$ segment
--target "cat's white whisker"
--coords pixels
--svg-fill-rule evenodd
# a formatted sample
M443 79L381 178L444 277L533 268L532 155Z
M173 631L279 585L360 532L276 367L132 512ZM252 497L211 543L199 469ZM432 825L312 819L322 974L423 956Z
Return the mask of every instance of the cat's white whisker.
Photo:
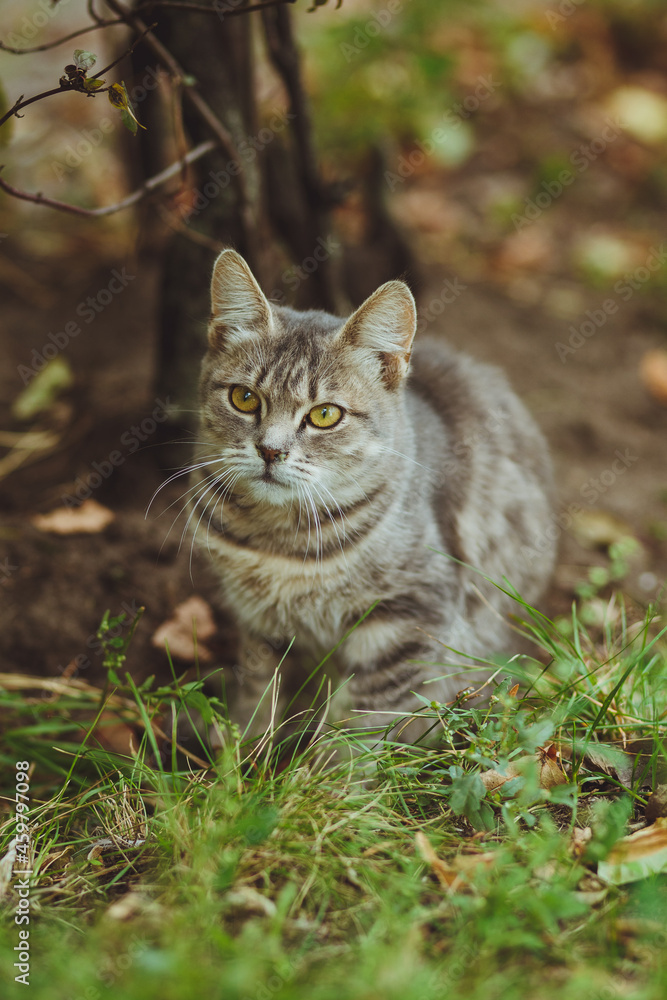
M208 552L212 555L210 544L210 535L212 522L219 502L220 506L220 532L224 534L223 508L226 497L232 494L235 485L241 474L233 470L229 470L230 476L225 480L221 478L219 482L213 485L214 496L211 500L215 500L208 519L206 530L206 541ZM193 532L192 546L194 544L197 531L203 517L211 502L210 500L204 509L202 516Z
M319 492L318 487L311 483L311 487L317 495L333 527L348 575L349 577L349 568L344 547L345 534L344 533L344 525L342 522L343 532L343 538L341 539L335 520L329 508ZM340 512L342 516L342 511L338 508Z
M163 549L174 527L178 520L191 503L195 500L196 493L203 491L209 486L218 478L219 474L216 472L202 481L198 481L187 489L174 503L176 503L189 493L195 491L194 495L186 501L173 519L166 533L158 554L161 555ZM178 545L180 550L183 540L183 534ZM174 504L169 505L174 507Z
M194 582L192 576L192 562L194 551L194 545L200 525L210 504L213 503L212 516L215 511L219 499L223 498L230 485L235 482L233 470L226 470L222 475L215 480L212 484L204 493L202 499L206 497L209 492L213 494L203 507L196 525L192 531L192 536L190 549L189 568L191 581ZM193 517L201 503L199 500L193 507L185 526L183 534L181 538L181 543ZM207 547L208 545L208 530L207 532Z
M211 491L216 491L218 485L224 483L229 476L233 473L228 469L221 473L217 473L210 477L200 484L196 492L186 503L177 517L187 509L189 504L192 508L189 514L182 532L179 547L179 551L184 540L185 536L201 502Z
M302 497L300 485L296 480L292 483L296 489L298 502L299 506L298 511L298 517L292 547L292 551L293 553L298 541L302 518Z
M305 487L308 503L312 511L316 535L316 568L319 564L320 575L322 575L323 569L323 545L321 521L309 486L307 484Z
M158 517L160 517L182 500L189 493L196 489L197 487L202 481L200 480L189 486L184 492L161 511ZM206 463L202 463L201 465L192 467L188 471L192 472L207 465L212 465L223 461L219 458L216 462ZM210 481L218 475L218 472L215 472L204 481Z
M435 470L417 461L411 457L387 446L381 446L380 448L381 452L393 454L406 460L428 472L435 474Z
M158 494L172 482L184 475L190 474L199 469L213 464L217 461L222 461L221 457L213 458L207 461L203 461L192 465L188 465L171 476L156 489L146 509L145 518L147 517L151 507ZM160 516L174 504L172 504L163 511L157 516Z
M311 523L310 510L307 501L306 487L304 485L302 494L304 503L304 508L307 518L307 528L308 532L305 551L304 553L303 564L305 565L310 550L311 534Z

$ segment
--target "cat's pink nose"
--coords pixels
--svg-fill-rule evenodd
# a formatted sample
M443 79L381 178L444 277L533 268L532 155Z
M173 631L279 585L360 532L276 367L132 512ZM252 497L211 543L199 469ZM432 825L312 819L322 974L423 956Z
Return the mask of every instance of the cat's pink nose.
M257 445L257 449L260 455L267 463L271 463L275 461L281 461L285 459L287 455L287 452L261 445Z

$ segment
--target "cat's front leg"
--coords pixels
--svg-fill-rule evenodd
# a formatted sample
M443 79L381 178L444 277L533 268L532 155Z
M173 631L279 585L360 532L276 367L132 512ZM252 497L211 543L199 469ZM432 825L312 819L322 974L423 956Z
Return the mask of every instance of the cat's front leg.
M239 727L243 738L254 738L262 736L279 723L285 700L280 666L283 642L254 635L248 632L241 632L238 660L232 671L237 682L236 698L231 707L231 718Z
M351 703L351 717L356 727L373 734L380 740L385 732L389 740L405 743L412 743L424 740L429 744L435 741L441 729L437 716L416 695L443 704L456 698L459 694L479 687L488 675L487 669L482 675L473 667L459 663L449 651L410 622L382 619L376 620L371 617L350 635L341 652L350 678L348 692Z

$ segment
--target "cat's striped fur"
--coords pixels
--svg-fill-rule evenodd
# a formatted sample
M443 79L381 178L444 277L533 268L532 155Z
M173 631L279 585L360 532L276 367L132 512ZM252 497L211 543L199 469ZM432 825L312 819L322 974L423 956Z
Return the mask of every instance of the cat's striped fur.
M455 353L440 341L419 341L411 353L416 311L409 288L397 280L382 286L348 321L320 312L298 312L268 303L240 255L228 249L216 261L212 286L212 315L201 381L201 437L194 520L221 580L224 599L242 629L241 722L249 718L276 665L280 643L296 637L290 660L298 671L312 667L376 601L376 607L340 646L336 657L353 709L366 713L366 722L381 727L419 706L413 691L445 703L469 685L478 686L490 670L474 671L473 661L509 649L508 599L457 559L500 581L505 575L527 601L537 600L552 570L550 467L545 442L528 413L497 370ZM307 414L316 405L337 405L345 414L337 425L322 429L309 424ZM229 396L234 385L248 389L262 403L256 413L239 412ZM258 714L255 729L266 724Z

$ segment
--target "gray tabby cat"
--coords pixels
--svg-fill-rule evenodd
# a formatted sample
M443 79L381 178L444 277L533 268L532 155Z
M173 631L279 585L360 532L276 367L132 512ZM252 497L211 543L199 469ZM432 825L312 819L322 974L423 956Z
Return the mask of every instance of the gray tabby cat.
M500 582L504 575L529 603L539 598L553 567L550 465L544 438L499 371L454 352L443 343L425 340L413 346L417 312L411 292L401 280L384 283L347 321L319 311L299 312L269 303L240 254L225 249L214 264L208 350L201 377L201 433L193 503L197 537L210 553L228 606L241 629L239 722L248 723L278 664L280 643L296 638L288 659L300 684L319 661L371 607L376 606L340 645L336 657L353 715L380 731L421 706L414 692L446 704L471 685L478 688L491 671L486 663L481 674L471 661L511 648L507 614L513 602L462 561ZM253 719L252 731L260 734L268 724L269 697ZM419 737L419 722L393 732L404 740Z

